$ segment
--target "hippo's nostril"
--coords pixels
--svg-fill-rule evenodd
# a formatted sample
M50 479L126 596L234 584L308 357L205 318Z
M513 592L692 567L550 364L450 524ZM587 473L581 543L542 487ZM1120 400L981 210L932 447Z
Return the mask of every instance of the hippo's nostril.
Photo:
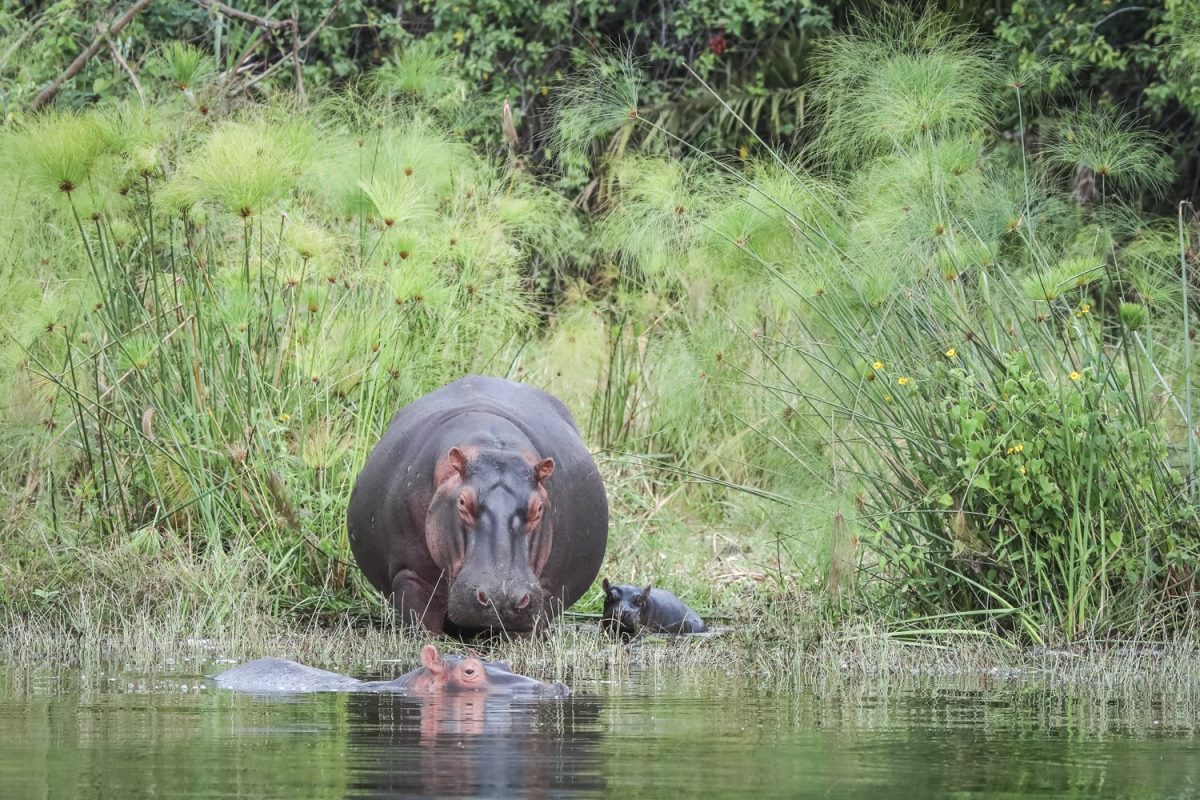
M526 592L518 601L515 606L516 609L522 609L528 606L530 602L530 595Z
M489 604L489 600L487 596L484 591L481 589L477 591L476 596L477 599L480 604L485 606Z

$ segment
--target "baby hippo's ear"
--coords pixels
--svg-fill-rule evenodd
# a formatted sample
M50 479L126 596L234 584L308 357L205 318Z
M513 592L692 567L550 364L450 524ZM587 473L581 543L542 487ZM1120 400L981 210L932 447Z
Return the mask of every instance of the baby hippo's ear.
M539 462L534 468L536 478L539 483L543 482L553 474L555 466L554 459L548 457Z
M602 581L602 588L605 594L609 594L611 587L609 582L607 578L603 578Z
M422 648L421 661L423 666L431 672L439 675L443 670L443 664L436 646L428 644Z
M644 600L649 601L652 589L652 584L647 584L642 594Z

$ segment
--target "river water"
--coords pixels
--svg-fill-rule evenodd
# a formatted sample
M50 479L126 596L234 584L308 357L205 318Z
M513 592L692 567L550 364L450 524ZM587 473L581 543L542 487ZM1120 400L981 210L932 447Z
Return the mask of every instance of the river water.
M326 694L285 697L251 697L205 686L203 666L166 667L154 674L100 669L90 672L0 667L0 798L253 797L257 798L528 797L690 798L695 797L1076 798L1200 798L1200 745L1194 708L1165 694L1132 690L1078 696L1035 676L931 676L876 683L849 679L784 690L764 687L760 680L721 673L683 677L661 672L609 677L603 674L572 676L573 697L545 702L459 695L423 700L375 694Z

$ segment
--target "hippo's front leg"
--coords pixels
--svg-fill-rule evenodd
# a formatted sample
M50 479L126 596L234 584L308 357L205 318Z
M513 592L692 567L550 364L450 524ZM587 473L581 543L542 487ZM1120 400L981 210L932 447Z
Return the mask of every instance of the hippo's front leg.
M444 622L446 614L446 591L437 592L437 586L431 586L414 571L405 569L398 572L392 579L392 601L404 624L423 626L434 633L440 634L444 632Z

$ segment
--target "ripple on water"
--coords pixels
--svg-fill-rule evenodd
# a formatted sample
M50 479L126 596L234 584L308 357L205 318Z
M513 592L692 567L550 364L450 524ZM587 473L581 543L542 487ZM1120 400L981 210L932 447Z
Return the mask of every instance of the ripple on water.
M263 698L206 688L192 665L165 665L162 674L136 674L117 669L87 673L0 669L0 797L411 797L806 796L969 797L1187 797L1200 791L1200 759L1194 707L1161 695L1067 696L1036 680L981 677L824 685L800 692L764 691L751 676L677 676L665 672L575 676L572 698L546 701L470 695L418 698L373 694L329 694Z

